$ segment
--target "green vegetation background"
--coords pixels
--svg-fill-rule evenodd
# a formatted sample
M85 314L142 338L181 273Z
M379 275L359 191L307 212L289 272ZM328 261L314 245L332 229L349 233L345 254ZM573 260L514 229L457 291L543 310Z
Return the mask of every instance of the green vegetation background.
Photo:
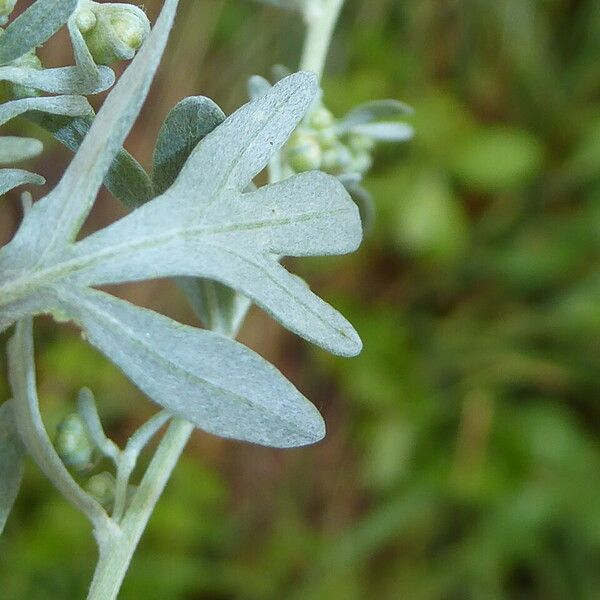
M415 140L405 145L379 148L377 166L366 181L379 207L376 226L358 254L292 264L322 295L343 308L364 339L365 352L353 360L336 359L306 345L254 310L243 333L243 340L273 361L322 410L330 430L325 442L309 450L271 451L196 434L145 535L120 598L124 600L236 599L247 600L405 600L600 599L600 112L600 4L595 0L349 0L335 40L324 84L327 104L338 114L370 98L395 97L414 105ZM169 107L187 94L208 94L229 111L244 101L246 77L254 73L267 74L274 61L294 67L303 29L295 17L243 0L185 1L149 102L127 147L147 165L156 132ZM0 599L5 600L65 600L83 598L96 555L88 526L30 465L17 507L0 542ZM73 405L77 389L85 385L94 388L111 434L121 442L154 409L114 368L81 341L75 331L41 319L38 325L40 394L50 430ZM167 281L121 288L122 295L186 321L193 319L178 292ZM46 139L46 155L34 166L54 183L69 155ZM116 217L122 210L104 195L90 222L91 229ZM71 63L68 44L50 43L42 52L49 64ZM19 214L14 197L1 209L5 236ZM154 18L161 2L148 0L147 9Z

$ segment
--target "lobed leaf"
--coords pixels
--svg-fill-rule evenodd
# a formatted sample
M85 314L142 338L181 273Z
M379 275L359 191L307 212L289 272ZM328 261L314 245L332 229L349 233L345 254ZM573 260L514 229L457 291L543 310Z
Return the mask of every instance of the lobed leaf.
M216 280L239 291L251 299L291 330L334 353L352 356L360 351L360 340L349 323L280 265L272 255L301 256L339 254L354 250L361 240L361 226L357 208L339 180L316 171L302 174L251 193L231 192L204 210L197 210L203 203L203 197L180 196L173 188L166 194L150 202L114 224L76 244L61 259L62 264L77 266L67 280L80 285L96 285L178 275L203 277Z
M61 307L85 330L88 341L113 361L154 401L204 430L217 435L275 447L294 447L318 442L324 435L324 423L316 408L270 364L240 343L219 334L182 325L156 313L130 304L98 291L60 287L58 291Z

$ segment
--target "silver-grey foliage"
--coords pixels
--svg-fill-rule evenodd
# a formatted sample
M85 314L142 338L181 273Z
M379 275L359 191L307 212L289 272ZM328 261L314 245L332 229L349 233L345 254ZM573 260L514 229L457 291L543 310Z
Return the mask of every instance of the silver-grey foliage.
M338 179L315 171L254 190L251 182L288 139L319 92L314 76L304 72L287 77L223 121L219 109L205 99L191 99L179 105L168 118L158 142L155 157L154 188L159 195L116 223L79 241L74 240L143 103L171 27L177 2L168 0L147 42L109 95L59 184L27 212L16 235L0 252L0 330L22 317L47 312L76 322L86 333L88 340L110 358L157 403L212 433L272 446L286 447L315 442L324 435L324 423L315 408L267 362L240 344L220 334L188 327L95 290L91 286L169 276L200 277L225 284L251 299L294 332L334 353L350 356L360 352L361 343L351 324L278 263L278 257L340 254L354 250L361 241L361 226L357 208ZM209 109L215 122L199 121L201 126L186 138L175 137L174 132L190 121L190 112Z

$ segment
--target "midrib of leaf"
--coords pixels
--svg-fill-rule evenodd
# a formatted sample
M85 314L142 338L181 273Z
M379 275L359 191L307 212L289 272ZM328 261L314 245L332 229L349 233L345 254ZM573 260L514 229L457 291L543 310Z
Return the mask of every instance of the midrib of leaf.
M303 215L298 218L285 218L257 221L243 224L214 227L199 226L185 229L174 229L159 235L143 237L134 243L128 242L112 246L99 251L65 261L56 263L29 276L19 278L0 287L0 307L19 299L23 296L31 294L35 288L55 283L61 279L119 255L148 248L155 248L177 239L192 238L200 234L208 236L234 232L250 231L266 226L276 227L299 222L305 222L316 219L345 212L350 209L343 208L330 211L317 211ZM212 244L225 252L226 247L218 244ZM201 240L204 244L211 245L208 241Z
M268 415L270 419L275 419L284 425L289 430L293 430L302 436L307 437L306 432L292 423L287 421L263 405L253 402L247 398L209 379L200 377L164 357L137 335L136 331L128 327L122 322L116 319L109 313L102 311L95 305L87 303L83 300L81 295L76 295L75 299L80 305L84 305L89 312L105 322L108 327L119 336L124 332L130 342L142 348L144 352L153 356L156 360L164 365L166 370L179 373L187 381L197 384L204 384L218 392L234 397L235 399L253 410L257 408L263 414ZM58 296L64 296L59 291ZM184 324L179 326L183 328Z

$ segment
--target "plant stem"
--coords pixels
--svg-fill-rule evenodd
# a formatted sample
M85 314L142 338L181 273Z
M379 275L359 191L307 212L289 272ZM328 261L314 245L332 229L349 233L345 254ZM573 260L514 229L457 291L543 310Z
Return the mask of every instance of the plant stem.
M94 532L97 539L114 530L115 526L100 504L83 490L72 477L59 457L48 436L40 413L35 374L32 323L32 319L28 318L18 322L15 332L8 345L9 367L9 376L14 398L14 411L19 433L29 453L43 472L64 497L83 513L94 526Z
M182 419L175 419L168 428L134 496L121 524L120 530L99 541L99 559L87 599L92 600L112 600L116 598L138 543L157 502L194 428L192 424Z
M307 14L307 30L300 65L300 70L311 71L315 73L319 79L321 79L333 32L341 10L344 0L323 0L323 5L321 9L314 14Z

